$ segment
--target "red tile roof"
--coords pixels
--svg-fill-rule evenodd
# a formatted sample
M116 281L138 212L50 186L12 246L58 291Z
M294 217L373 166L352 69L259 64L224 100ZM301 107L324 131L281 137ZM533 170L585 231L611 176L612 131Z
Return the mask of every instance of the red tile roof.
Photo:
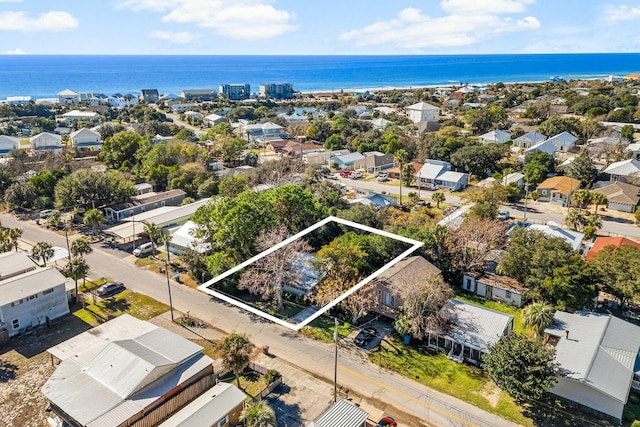
M585 260L588 261L597 253L605 247L610 245L614 245L617 249L623 245L631 245L640 248L640 242L635 241L624 237L598 237L592 247L586 255Z

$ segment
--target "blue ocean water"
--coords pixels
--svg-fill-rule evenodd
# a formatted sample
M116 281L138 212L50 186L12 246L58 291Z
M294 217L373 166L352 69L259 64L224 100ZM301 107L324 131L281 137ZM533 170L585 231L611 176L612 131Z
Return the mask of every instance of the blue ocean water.
M451 55L401 56L72 56L7 55L0 56L0 100L7 96L26 95L38 98L55 96L60 90L71 89L78 92L125 93L138 94L142 88L156 88L162 93L179 93L184 89L217 89L221 83L250 83L254 92L258 91L260 84L272 82L291 82L296 90L304 92L329 90L398 87L402 88L459 83L527 82L548 80L552 76L559 76L565 79L594 78L640 72L640 54L541 54L519 55Z

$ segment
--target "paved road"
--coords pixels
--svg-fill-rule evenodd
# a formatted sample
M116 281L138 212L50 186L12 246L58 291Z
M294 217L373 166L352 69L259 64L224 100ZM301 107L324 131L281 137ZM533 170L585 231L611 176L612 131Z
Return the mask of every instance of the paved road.
M398 196L400 191L399 184L397 181L382 183L375 181L365 181L339 177L339 180L342 184L353 187L380 193L384 192ZM458 196L445 192L447 204L461 205L465 203L465 200ZM403 201L406 201L409 192L418 192L418 187L407 187L403 185L402 189ZM435 192L420 188L420 197L425 200L431 200L431 196Z
M195 126L192 125L184 121L180 120L180 114L176 113L173 113L165 112L166 116L172 119L174 124L176 124L184 127L193 131L195 135L199 137L205 133L205 131L199 127Z
M515 424L461 401L423 386L368 362L362 349L355 348L350 342L341 342L338 364L338 383L345 388L357 393L389 414L395 415L409 425L458 426L515 426ZM317 377L332 381L334 373L334 347L302 336L278 325L258 319L252 319L235 307L211 301L208 295L171 281L170 285L173 304L175 309L201 319L223 331L246 333L257 346L268 344L272 353L281 360L304 370ZM96 243L93 252L86 257L93 277L106 277L124 282L128 288L168 304L167 282L165 276L136 267L119 251L102 247ZM21 222L10 216L2 214L0 220L6 227L21 227L24 231L23 240L30 242L45 240L54 245L62 246L66 245L64 237L29 223Z

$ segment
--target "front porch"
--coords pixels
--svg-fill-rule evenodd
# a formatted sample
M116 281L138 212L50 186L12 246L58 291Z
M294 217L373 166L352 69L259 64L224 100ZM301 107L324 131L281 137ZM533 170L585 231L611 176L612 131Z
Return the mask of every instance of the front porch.
M459 363L465 362L476 366L480 366L481 360L482 352L478 349L466 344L457 342L453 339L445 335L441 335L434 333L429 333L427 339L428 347L434 349L446 352L447 357Z

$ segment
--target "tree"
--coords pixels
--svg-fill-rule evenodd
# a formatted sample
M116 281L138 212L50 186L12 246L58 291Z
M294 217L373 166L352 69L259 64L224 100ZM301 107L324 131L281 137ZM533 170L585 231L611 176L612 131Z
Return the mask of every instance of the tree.
M571 201L577 205L578 209L578 213L581 213L583 208L590 204L591 198L591 191L584 189L579 189L574 191L571 197Z
M144 144L144 140L137 132L131 131L126 131L124 132L120 132L111 137L107 138L103 143L102 150L98 157L98 158L106 163L109 168L115 169L119 169L127 162L131 162L139 148Z
M224 368L232 371L236 379L238 387L240 387L239 374L243 368L247 365L250 360L250 356L253 346L246 336L237 333L233 333L224 338L220 348L222 356L222 364Z
M144 225L144 233L148 236L151 241L153 248L152 254L155 255L156 243L162 234L162 229L154 223L149 223Z
M498 213L498 207L490 203L482 202L476 204L469 209L469 214L470 216L484 220L493 220L497 217Z
M35 244L32 249L32 255L34 259L40 261L40 265L44 267L50 258L54 256L54 250L50 243L44 241L40 241Z
M602 205L605 206L608 202L607 196L604 194L596 191L592 191L590 195L591 203L595 204L594 209L594 214L597 214L598 206Z
M566 131L575 135L579 135L579 120L575 118L567 118L552 116L539 125L538 130L541 133L545 135L552 136L559 134Z
M85 212L83 219L84 224L88 226L92 227L92 234L95 235L97 230L97 227L105 221L105 217L101 209L90 209Z
M499 161L504 155L508 147L506 144L490 144L486 145L471 145L460 148L451 155L451 165L461 168L470 174L481 178L486 176L488 172L495 170Z
M75 257L81 257L92 252L92 248L89 241L85 237L80 237L73 241L70 247L71 254Z
M446 306L449 300L454 294L452 288L444 282L441 276L435 274L425 277L418 277L410 278L405 284L402 294L402 305L399 312L408 320L407 330L413 336L419 339L423 339L428 336L429 332L441 330L447 326L451 320L450 313Z
M467 110L463 117L464 122L471 127L475 134L482 134L494 128L503 127L507 121L507 115L505 110L500 106L495 105L487 108Z
M222 149L223 161L227 163L231 162L239 158L242 153L246 147L247 144L246 141L236 137L237 138L226 138L222 145Z
M535 302L526 306L522 311L522 319L523 325L534 330L536 336L540 335L552 322L555 311L551 305L540 302Z
M410 186L413 181L415 177L415 170L414 165L410 163L406 163L403 167L402 174L405 186Z
M89 271L89 267L84 258L80 257L75 257L66 265L66 272L67 276L73 278L75 283L75 290L76 300L78 297L78 280L81 278L85 278Z
M525 175L525 181L529 182L532 186L536 186L546 179L547 175L555 171L555 161L553 156L547 153L539 151L525 157L525 161L523 171Z
M290 233L294 234L316 223L317 221L326 216L325 210L319 202L315 200L310 192L295 184L286 184L266 192L266 198L271 203L274 215L278 218L280 223L285 225Z
M497 343L491 348L489 354L485 355L483 367L488 376L503 390L513 397L518 402L535 402L542 398L556 383L556 379L559 374L559 366L555 360L555 349L544 344L539 340L530 341L526 337L515 334L505 337L501 337Z
M506 243L505 234L505 225L503 221L497 220L484 219L472 216L467 216L458 228L447 233L445 241L448 248L449 256L453 267L459 271L463 271L482 270L484 260L490 251L504 248Z
M90 169L81 169L67 176L58 181L55 187L55 192L56 206L60 208L66 208L75 206L96 208L105 205L109 205L126 201L136 193L133 183L125 178L122 174L116 171L100 172L94 171Z
M37 193L34 187L29 183L19 183L17 182L10 185L6 190L4 194L4 200L8 203L11 208L20 208L31 209L35 204L37 197Z
M283 247L255 261L240 277L238 288L247 290L253 294L259 295L263 299L272 298L278 311L283 307L283 299L284 287L288 284L298 284L303 276L305 268L310 269L312 265L307 265L305 256L312 248L302 239L297 239ZM256 248L260 251L267 250L290 237L285 226L281 226L274 229L268 230L260 234L256 240Z
M23 229L17 228L11 228L7 230L7 236L11 244L15 251L18 251L18 241L20 237L21 237L23 233Z
M440 203L444 202L446 199L445 195L444 193L440 191L437 191L432 194L432 200L436 202L436 206L439 210L440 206Z
M594 164L587 149L583 148L570 165L567 170L567 176L581 181L581 188L590 188L597 179L598 173L594 166Z
M607 291L619 298L623 305L632 300L640 293L640 265L637 261L640 256L640 248L629 245L623 245L617 248L613 245L608 245L598 252L590 259L589 264L595 268L600 277L600 282Z
M218 194L221 196L234 197L243 192L250 189L250 178L249 174L245 173L240 174L226 177L221 180L218 186Z
M241 413L240 420L245 422L246 427L276 427L276 416L274 410L263 400L246 407Z
M403 169L404 164L408 161L408 155L407 151L403 149L400 149L395 152L394 157L394 161L399 164L400 176L399 185L400 183L399 192L399 200L401 206L402 204L402 187L403 181L402 177Z
M589 310L593 309L594 301L598 294L598 290L596 286L597 280L594 268L584 262L581 256L576 254L572 256L566 264L555 268L552 275L543 279L541 286L531 292L534 297L537 296L543 300L552 304L559 310L571 312L578 310Z

